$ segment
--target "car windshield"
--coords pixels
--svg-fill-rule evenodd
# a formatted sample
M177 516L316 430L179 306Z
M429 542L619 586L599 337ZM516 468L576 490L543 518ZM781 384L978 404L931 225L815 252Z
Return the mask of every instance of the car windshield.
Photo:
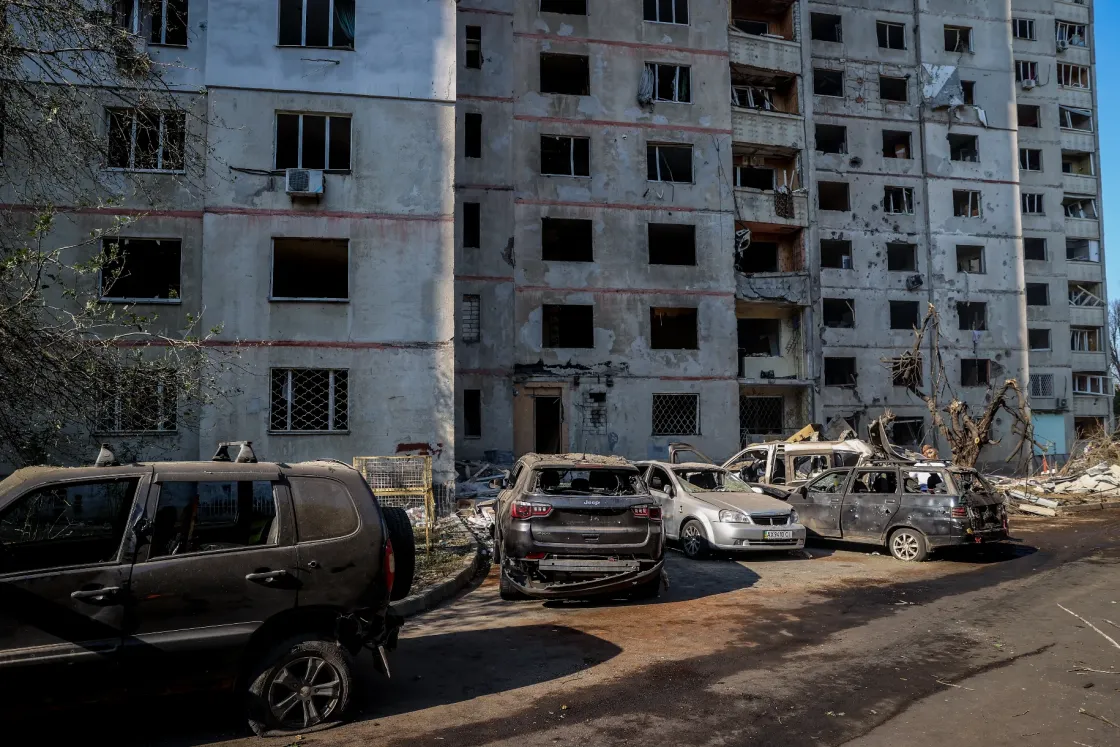
M555 495L571 494L576 495L636 495L648 492L640 475L637 471L604 468L584 469L545 468L536 470L533 483L533 492Z
M989 493L993 492L991 485L978 472L970 471L954 472L952 476L957 484L961 494L968 492Z
M752 488L746 483L726 471L711 469L676 469L674 471L685 490L691 493L714 492L753 492Z

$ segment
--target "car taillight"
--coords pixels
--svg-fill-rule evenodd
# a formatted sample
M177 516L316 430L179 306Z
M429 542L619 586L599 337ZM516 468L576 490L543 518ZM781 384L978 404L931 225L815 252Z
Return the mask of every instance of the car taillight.
M954 518L967 518L968 514L967 507L960 506L956 506L951 508L951 516Z
M632 510L635 516L641 518L646 518L651 521L662 521L662 509L658 506L641 505L632 507Z
M392 545L390 540L386 537L383 559L383 565L387 589L391 593L393 588L395 577L395 557Z
M513 503L511 507L511 517L515 519L528 519L548 516L552 511L552 506L548 504L543 504L523 502L518 501Z

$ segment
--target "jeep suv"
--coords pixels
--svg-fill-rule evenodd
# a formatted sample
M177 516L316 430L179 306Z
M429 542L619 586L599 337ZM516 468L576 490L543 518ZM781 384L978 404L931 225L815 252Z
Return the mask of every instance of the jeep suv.
M319 461L297 464L257 463L248 444L233 462L219 449L218 461L117 464L101 457L94 468L23 468L0 482L0 683L17 686L19 702L68 704L107 696L121 685L143 693L232 688L246 697L248 723L257 734L286 734L324 728L342 717L353 689L354 658L364 646L374 650L374 660L388 672L385 651L394 649L401 620L388 605L409 591L414 557L413 534L404 511L381 508L359 473L341 462ZM48 682L44 690L28 689L29 680Z

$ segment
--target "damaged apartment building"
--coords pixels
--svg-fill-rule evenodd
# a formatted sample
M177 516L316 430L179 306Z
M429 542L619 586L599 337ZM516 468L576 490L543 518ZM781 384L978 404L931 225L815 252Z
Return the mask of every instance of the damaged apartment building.
M456 185L456 451L464 457L543 451L605 451L636 457L663 455L670 441L687 440L713 456L726 456L742 443L788 435L808 422L859 429L886 409L895 412L894 439L903 445L941 444L924 403L909 393L892 362L908 349L930 303L940 313L946 382L962 400L980 405L992 384L1016 376L1030 395L1037 436L1051 454L1066 454L1077 435L1110 419L1092 13L1092 0L1015 0L1005 3L878 1L858 4L778 0L465 0L459 3ZM1000 462L1013 438L984 456ZM931 386L932 362L924 361L922 388Z

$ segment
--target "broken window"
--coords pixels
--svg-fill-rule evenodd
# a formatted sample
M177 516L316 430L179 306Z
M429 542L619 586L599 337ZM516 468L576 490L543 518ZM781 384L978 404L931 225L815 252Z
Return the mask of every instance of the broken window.
M1071 129L1089 132L1093 131L1092 111L1086 109L1082 109L1064 106L1059 106L1059 111L1060 127L1063 129Z
M890 329L909 330L915 329L919 323L919 303L915 301L897 301L891 300L889 304Z
M815 128L815 142L817 151L823 153L847 154L846 134L848 129L843 126L821 124L817 124Z
M584 176L590 176L590 138L546 135L540 135L541 153L541 175Z
M312 368L275 368L271 370L270 430L274 432L331 432L348 430L348 370Z
M151 29L149 39L151 44L177 46L188 46L188 0L155 0L141 3L141 0L124 0L125 4L133 6L129 12L130 17L139 17L140 6L151 7Z
M646 63L646 67L651 73L655 82L654 91L654 100L658 101L688 103L691 101L691 76L689 67L659 63Z
M894 444L909 448L916 448L924 442L925 422L924 417L910 418L898 417L891 423L891 439ZM885 473L892 477L894 473Z
M593 305L543 305L542 348L594 348Z
M682 25L689 24L688 0L644 0L644 20L649 21Z
M480 159L482 156L482 113L468 112L464 116L465 152L464 154L466 158L473 158Z
M910 388L923 386L924 376L922 366L922 358L908 353L902 357L890 360L890 371L893 385Z
M1090 89L1090 72L1089 68L1085 66L1065 63L1058 63L1058 74L1059 84L1064 87L1084 89Z
M765 241L751 241L749 245L739 254L736 260L736 269L743 274L767 273L778 272L780 268L779 261L779 247L777 243Z
M1102 374L1084 373L1073 373L1073 392L1079 394L1102 394L1106 393L1106 376Z
M1024 259L1029 260L1046 261L1047 257L1047 244L1045 238L1033 237L1024 237L1023 241L1024 245Z
M905 24L877 21L876 26L878 42L879 47L885 49L903 50L906 49L905 36Z
M593 221L585 219L562 219L544 217L542 221L542 261L593 262Z
M1017 122L1019 127L1025 127L1036 128L1040 127L1040 107L1036 105L1027 105L1019 104L1017 107Z
M854 387L857 383L857 374L856 359L852 357L826 357L824 359L824 377L826 386L847 387Z
M181 286L181 241L177 239L114 238L102 239L102 261L100 271L100 298L107 301L179 301Z
M1019 166L1021 170L1030 171L1042 171L1042 153L1041 149L1024 148L1019 148Z
M1026 295L1026 304L1029 306L1049 306L1049 285L1046 283L1026 283L1025 287Z
M1044 215L1043 193L1023 193L1021 196L1021 207L1023 215Z
M738 30L748 34L757 36L768 35L770 32L769 22L762 20L746 19L734 18L731 24Z
M822 268L841 269L852 269L852 241L822 239L820 243L820 256Z
M1095 176L1095 166L1093 156L1091 153L1084 152L1062 151L1062 172L1066 174L1089 176Z
M1058 51L1062 51L1069 46L1087 47L1087 25L1078 23L1058 20L1055 25L1056 31L1056 39Z
M811 40L839 43L843 41L842 26L842 19L839 15L820 13L810 13Z
M1062 202L1065 216L1069 218L1088 219L1095 220L1099 218L1095 199L1083 197L1069 196L1065 196Z
M663 182L692 183L692 145L647 144L647 179L651 181Z
M113 108L108 110L108 167L121 169L151 171L181 171L185 168L184 157L186 117L184 112Z
M474 202L463 203L463 248L481 248L481 204Z
M732 101L735 106L771 111L775 111L774 100L774 89L758 86L742 86L734 85L732 89Z
M911 159L911 144L912 136L910 132L902 131L882 130L882 140L883 144L882 153L885 158L900 159Z
M540 0L540 12L571 15L579 15L583 16L587 15L587 0Z
M276 113L276 154L275 169L280 170L291 168L320 169L344 171L351 169L351 118L346 116L282 113Z
M956 249L957 263L957 271L962 273L973 274L985 274L986 270L984 258L984 247L976 245L957 245Z
M652 436L700 435L700 398L698 394L652 394Z
M355 0L280 0L279 23L279 46L295 46L341 48L354 48Z
M839 211L850 211L849 184L841 182L822 182L817 183L818 193L818 202L820 210Z
M885 212L889 214L914 214L913 188L907 187L896 187L888 186L884 188L883 207Z
M698 349L698 308L681 308L651 307L650 312L651 331L650 342L651 349Z
M971 359L965 358L961 360L961 387L970 387L987 386L990 382L990 360L986 359Z
M1035 23L1033 19L1017 18L1012 18L1012 24L1013 34L1014 38L1026 40L1036 40Z
M780 319L747 318L738 320L738 347L740 356L759 357L778 357L782 356L781 339L781 323Z
M986 318L986 312L987 304L983 302L957 302L956 307L958 319L958 329L962 331L983 331L987 330Z
M480 26L467 25L465 31L465 67L469 69L481 69L483 64L482 47L482 30ZM542 61L542 71L543 69L543 59Z
M1028 346L1030 351L1047 351L1051 349L1051 329L1028 329Z
M840 97L844 97L844 78L843 71L815 68L813 71L813 88L814 94L823 96Z
M976 218L981 217L981 193L978 191L964 190L952 190L954 215L960 217Z
M1106 306L1103 297L1103 289L1101 283L1083 282L1071 282L1068 286L1069 303L1074 306L1095 307L1101 307Z
M945 51L961 53L968 53L973 51L972 42L972 29L968 27L954 26L945 25L944 28L944 43Z
M338 301L348 299L348 240L342 239L291 238L274 238L273 245L272 283L270 300Z
M693 266L696 264L696 226L691 224L673 224L649 223L647 228L649 264Z
M481 296L474 294L463 294L461 301L461 341L465 343L476 343L480 341L481 331Z
M853 299L835 298L824 298L822 302L822 318L825 327L834 328L854 328L854 303Z
M1097 240L1066 238L1066 252L1067 260L1071 261L1094 262L1100 262L1100 242Z
M1071 351L1078 352L1102 352L1102 330L1098 327L1071 327Z
M1028 83L1028 87L1032 87L1037 84L1038 76L1037 62L1033 61L1015 60L1016 80L1021 83Z
M761 397L753 397L741 396L739 402L741 443L750 443L756 440L756 436L776 436L781 435L784 429L783 406L783 398L779 396ZM766 453L764 449L762 455L764 460Z
M954 134L948 134L948 141L952 161L979 162L978 147L978 137L974 135Z
M540 93L586 96L590 94L590 70L588 56L548 53L541 53L540 58Z
M464 437L473 439L482 437L481 390L475 389L465 389L463 393L464 423Z
M775 189L775 170L770 168L747 166L736 166L734 172L735 186L741 188L750 188L769 191Z
M1029 378L1030 397L1054 397L1054 374L1031 374Z
M899 78L879 75L879 83L880 99L885 101L908 102L908 80L905 78Z
M177 395L180 386L176 370L162 367L120 367L110 373L102 395L104 399L97 403L95 431L99 433L164 433L177 431Z
M915 244L899 242L891 242L887 244L887 267L888 271L901 271L912 272L917 270L917 248Z
M961 82L963 103L967 105L975 105L975 81L963 80Z

